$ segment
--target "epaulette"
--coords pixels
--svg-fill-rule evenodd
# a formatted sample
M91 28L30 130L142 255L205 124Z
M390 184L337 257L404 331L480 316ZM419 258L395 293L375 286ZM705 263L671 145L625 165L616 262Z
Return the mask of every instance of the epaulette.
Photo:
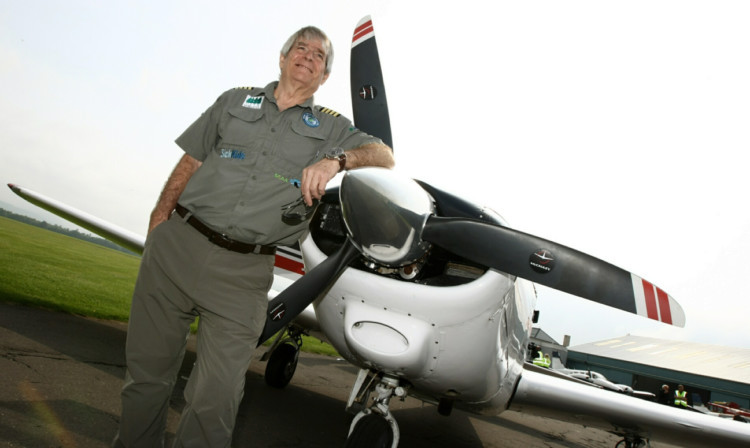
M333 116L336 117L340 116L341 114L331 109L324 107L320 107L319 111L320 110L322 112Z
M234 90L250 90L254 88L255 87L235 87Z

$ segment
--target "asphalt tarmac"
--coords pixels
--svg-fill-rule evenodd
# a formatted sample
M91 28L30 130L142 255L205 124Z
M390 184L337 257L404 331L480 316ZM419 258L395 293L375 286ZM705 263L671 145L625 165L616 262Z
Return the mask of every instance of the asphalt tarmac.
M0 447L107 447L117 429L120 409L119 394L125 370L124 351L126 324L87 318L0 302ZM280 390L268 387L262 378L266 363L258 361L264 350L259 348L248 372L244 398L239 411L232 447L289 448L343 447L352 417L345 412L345 404L357 370L345 361L330 357L303 353L293 379L287 388ZM620 438L602 431L508 411L497 417L479 417L456 410L448 417L438 415L436 407L410 398L402 402L394 399L391 408L401 431L401 448L552 447L614 447ZM189 347L172 400L169 416L167 442L172 437L183 404L182 391L195 355Z

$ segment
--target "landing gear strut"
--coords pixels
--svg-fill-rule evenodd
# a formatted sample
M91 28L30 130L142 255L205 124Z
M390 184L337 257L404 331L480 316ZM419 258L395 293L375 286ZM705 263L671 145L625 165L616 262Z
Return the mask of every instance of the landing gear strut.
M406 390L400 386L399 378L387 375L380 377L376 374L370 378L369 371L362 369L359 373L347 405L347 410L361 409L354 418L351 425L345 448L396 448L399 442L400 434L397 424L389 409L390 400L395 396L403 400L406 395ZM377 394L370 406L366 407L369 397L373 391ZM369 383L365 383L369 377Z
M295 326L290 326L279 333L270 349L262 356L261 360L268 360L264 377L267 384L272 387L280 389L286 387L292 378L297 366L299 353L302 343L301 337L302 333L301 329Z

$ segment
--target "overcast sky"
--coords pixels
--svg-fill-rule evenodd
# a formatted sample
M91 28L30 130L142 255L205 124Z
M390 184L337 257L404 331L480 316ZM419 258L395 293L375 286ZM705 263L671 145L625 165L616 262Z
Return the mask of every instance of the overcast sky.
M539 287L540 326L560 342L569 333L573 345L630 334L750 348L746 254L750 253L750 221L746 154L750 146L750 3L742 1L465 1L439 8L434 2L378 1L127 1L123 2L3 0L0 5L0 181L17 183L144 235L149 213L167 176L182 153L173 141L222 91L235 86L261 86L278 77L278 52L285 39L300 26L317 25L329 34L336 50L333 74L315 97L317 102L351 117L349 94L349 47L353 28L364 14L373 16L388 95L398 171L493 208L518 229L567 245L622 267L658 285L682 304L687 317L686 329L676 329ZM24 202L2 187L0 201L28 209Z

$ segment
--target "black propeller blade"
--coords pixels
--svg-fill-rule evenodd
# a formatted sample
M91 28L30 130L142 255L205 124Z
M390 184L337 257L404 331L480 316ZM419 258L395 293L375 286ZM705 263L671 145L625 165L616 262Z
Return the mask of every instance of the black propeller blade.
M470 260L509 274L546 286L609 306L678 326L684 326L684 314L679 304L660 289L625 270L589 255L559 244L509 228L461 218L444 218L432 216L428 219L422 233L423 239Z
M266 324L258 343L260 345L282 329L298 315L311 303L326 291L337 279L350 262L358 256L359 252L348 238L338 251L334 253L313 269L297 280L269 302Z
M355 29L352 43L350 69L350 83L354 123L361 130L380 139L389 147L393 148L386 93L372 21L368 15L360 21Z

